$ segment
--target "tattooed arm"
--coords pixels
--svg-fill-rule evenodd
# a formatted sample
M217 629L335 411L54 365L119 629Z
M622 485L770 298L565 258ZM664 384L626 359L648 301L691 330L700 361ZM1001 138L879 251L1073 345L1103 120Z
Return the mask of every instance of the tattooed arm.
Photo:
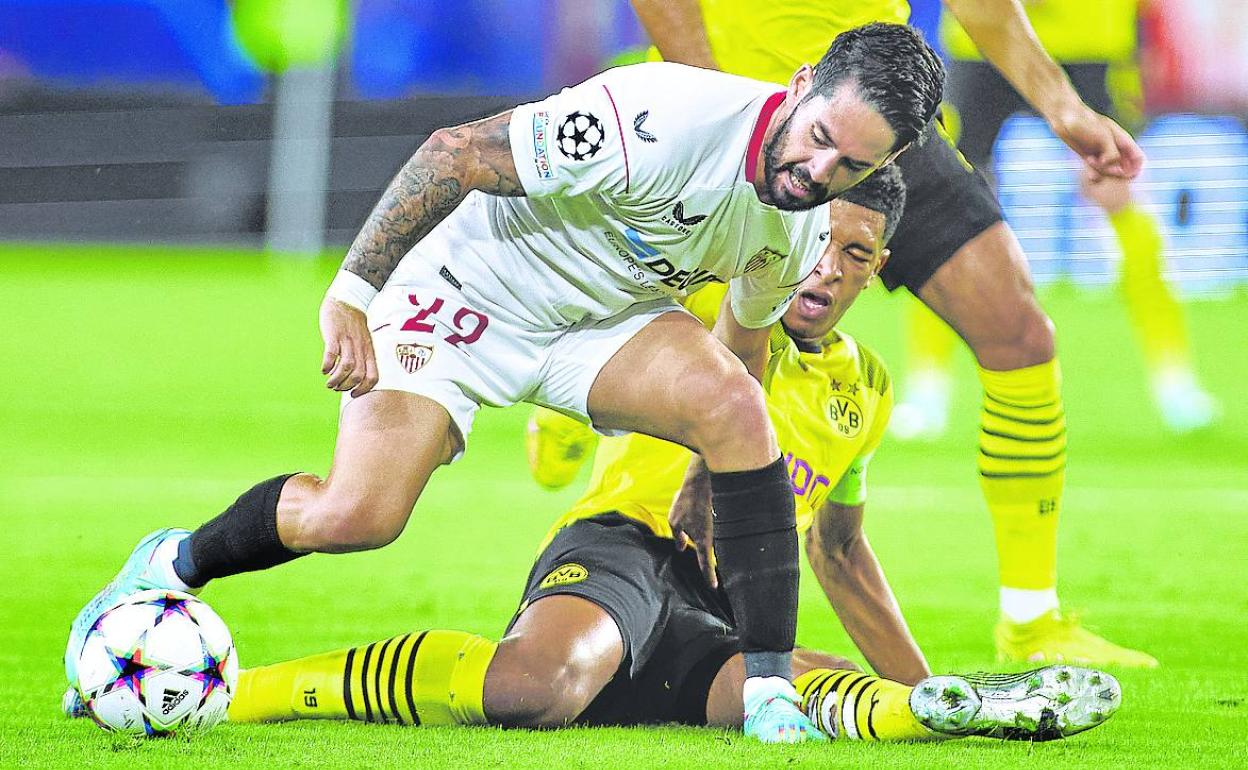
M434 132L407 162L391 182L354 241L342 267L363 278L375 288L380 289L407 251L444 218L474 189L502 197L524 195L513 161L508 134L511 111L487 119Z
M321 307L320 322L325 348L322 365L329 389L352 392L357 397L369 391L377 382L376 364L362 306L366 301L349 301L352 294L368 294L380 290L406 253L475 190L502 196L521 196L525 194L515 168L509 142L510 111L487 119L434 132L398 172L370 214L347 253L341 268L369 285L337 291L332 288ZM359 282L340 273L340 280Z

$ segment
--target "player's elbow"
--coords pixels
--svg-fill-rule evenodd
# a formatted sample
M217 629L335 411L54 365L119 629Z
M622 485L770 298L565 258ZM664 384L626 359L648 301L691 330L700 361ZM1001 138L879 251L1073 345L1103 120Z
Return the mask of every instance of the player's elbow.
M469 177L470 159L472 152L470 136L462 126L437 129L425 140L416 152L409 163L433 170L435 174L459 181L462 189L463 181ZM459 194L464 194L468 190L461 189Z

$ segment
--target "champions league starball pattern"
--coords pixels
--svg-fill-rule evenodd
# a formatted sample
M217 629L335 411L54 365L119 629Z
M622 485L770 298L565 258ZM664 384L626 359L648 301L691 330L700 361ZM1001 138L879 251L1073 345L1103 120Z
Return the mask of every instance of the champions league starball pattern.
M560 125L556 139L556 145L564 156L574 161L581 161L591 158L598 153L604 142L605 137L601 123L593 114L576 111L568 114Z
M238 660L229 630L219 616L204 602L186 593L155 589L131 594L101 614L88 633L77 658L78 679L75 683L87 713L102 729L152 737L176 732L206 730L223 719L238 682Z

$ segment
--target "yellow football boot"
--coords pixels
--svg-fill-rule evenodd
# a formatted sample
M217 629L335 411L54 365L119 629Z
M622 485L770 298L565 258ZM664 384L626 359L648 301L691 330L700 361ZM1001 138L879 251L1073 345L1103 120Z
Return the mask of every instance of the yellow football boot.
M534 407L527 426L526 447L529 464L533 478L542 486L551 489L557 489L567 485L575 478L582 464L596 446L598 435L588 426L570 417L543 407Z
M998 623L994 634L999 662L1066 663L1099 666L1105 665L1144 668L1155 668L1159 661L1146 653L1117 645L1082 627L1077 617L1052 610L1032 621L1017 624L1003 617Z

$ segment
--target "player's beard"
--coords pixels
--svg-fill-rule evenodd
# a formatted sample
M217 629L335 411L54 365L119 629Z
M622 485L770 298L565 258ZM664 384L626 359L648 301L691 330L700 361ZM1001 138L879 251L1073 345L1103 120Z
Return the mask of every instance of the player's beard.
M765 185L772 199L771 204L780 210L794 211L807 210L818 206L834 197L826 187L815 183L806 170L795 163L781 163L781 159L788 144L789 126L796 112L794 109L779 126L764 151L764 177ZM779 180L780 174L786 172L809 190L808 194L801 198L793 196Z

